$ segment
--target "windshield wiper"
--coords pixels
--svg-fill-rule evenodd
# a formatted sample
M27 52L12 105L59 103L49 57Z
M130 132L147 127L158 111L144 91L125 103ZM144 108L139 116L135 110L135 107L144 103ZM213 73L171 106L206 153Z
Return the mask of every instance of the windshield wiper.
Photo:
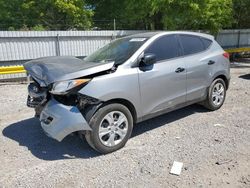
M102 61L107 62L115 62L114 59L105 59Z

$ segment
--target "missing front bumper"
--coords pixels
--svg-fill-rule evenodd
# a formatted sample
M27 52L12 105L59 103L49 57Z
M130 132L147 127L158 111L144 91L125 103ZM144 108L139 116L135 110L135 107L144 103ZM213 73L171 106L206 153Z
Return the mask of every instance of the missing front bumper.
M40 117L41 125L43 129L46 133L49 136L59 141L63 140L63 138L72 133L78 131L91 130L91 129L87 122L77 107L73 106L67 106L58 102L54 99L51 99L46 105L41 113Z

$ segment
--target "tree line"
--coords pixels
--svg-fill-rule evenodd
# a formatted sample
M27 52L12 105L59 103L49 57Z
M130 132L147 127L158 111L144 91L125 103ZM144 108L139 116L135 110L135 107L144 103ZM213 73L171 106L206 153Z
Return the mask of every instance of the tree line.
M250 0L0 0L0 30L80 30L103 29L113 29L115 24L116 29L126 29L157 30L206 30L215 33L222 29L239 29L250 28Z

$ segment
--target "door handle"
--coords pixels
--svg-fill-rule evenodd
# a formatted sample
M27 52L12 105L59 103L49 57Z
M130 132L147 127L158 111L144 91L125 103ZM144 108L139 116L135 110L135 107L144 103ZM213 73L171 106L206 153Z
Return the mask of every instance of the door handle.
M182 72L186 69L182 67L178 67L175 71L177 73L178 73Z
M209 60L208 65L212 65L215 64L215 61L211 60Z

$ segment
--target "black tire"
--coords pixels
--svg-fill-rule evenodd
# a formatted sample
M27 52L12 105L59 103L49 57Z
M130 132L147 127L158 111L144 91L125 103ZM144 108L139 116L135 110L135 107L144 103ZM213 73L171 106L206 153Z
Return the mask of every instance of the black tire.
M105 154L113 152L123 147L126 143L130 137L132 132L133 126L133 118L130 111L129 112L128 108L123 105L116 103L112 103L114 104L108 104L104 106L97 110L97 111L90 120L89 124L92 129L92 131L88 131L85 135L86 140L91 147L100 153ZM126 116L127 120L127 132L125 136L121 141L121 142L116 145L112 146L107 146L103 144L99 137L99 129L101 122L105 116L109 113L114 111L118 111L121 112Z
M206 108L212 111L218 110L224 103L226 96L226 85L223 79L219 78L218 78L214 80L210 86L208 90L207 100L203 101L202 105ZM224 96L220 104L219 105L215 105L213 101L213 96L212 96L214 89L214 87L219 83L221 83L222 87L223 85L224 91Z

